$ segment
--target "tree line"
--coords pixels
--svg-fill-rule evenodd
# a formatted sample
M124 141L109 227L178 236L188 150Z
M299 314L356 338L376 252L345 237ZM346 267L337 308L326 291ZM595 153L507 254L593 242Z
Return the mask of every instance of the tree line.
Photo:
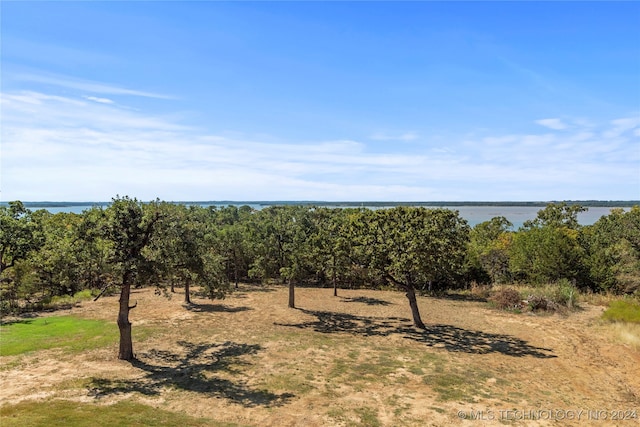
M383 209L314 207L297 205L271 206L257 211L248 206L205 207L156 201L144 203L134 198L117 196L108 207L95 207L80 214L29 210L18 200L0 208L0 306L3 314L14 312L23 304L58 295L70 295L89 288L99 295L113 288L120 293L118 324L121 335L119 358L129 360L133 358L129 317L131 287L152 285L165 292L174 291L176 286L184 288L185 304L190 302L192 285L211 298L222 298L242 281L277 282L289 285L289 307L295 307L295 286L332 287L335 296L340 288L396 288L406 293L415 327L424 328L416 300L416 293L445 291L480 284L569 282L578 288L599 292L640 293L640 206L627 210L615 209L591 226L580 226L576 217L585 207L554 202L539 211L537 217L515 230L505 217L497 217L471 228L456 210L402 206Z

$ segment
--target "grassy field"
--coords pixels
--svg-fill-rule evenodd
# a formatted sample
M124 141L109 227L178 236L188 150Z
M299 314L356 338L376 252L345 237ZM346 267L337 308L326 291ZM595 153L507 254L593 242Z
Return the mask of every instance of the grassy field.
M162 410L141 404L123 401L107 406L99 406L92 404L58 400L44 403L36 401L22 402L16 405L0 408L0 415L3 427L36 427L40 426L57 427L67 427L71 426L84 427L107 427L156 426L176 426L191 427L210 426L217 427L230 426L234 424L217 423L210 419L191 417L183 414Z
M118 335L112 323L97 320L83 319L71 316L48 317L18 320L0 325L0 356L15 355L40 350L55 348L61 348L74 352L78 352L95 348L99 348L116 342Z
M640 378L632 373L640 366L639 349L612 336L611 324L600 321L604 308L583 303L578 311L560 314L513 313L490 309L487 303L464 297L418 298L427 331L412 327L405 296L398 292L343 290L334 298L330 289L297 289L296 296L297 309L286 308L287 289L246 285L222 302L194 298L194 304L183 306L181 294L169 299L154 295L151 289L135 290L133 297L140 304L131 312L137 361L130 363L117 360L117 297L106 297L57 314L2 325L0 412L3 425L53 425L372 426L477 425L479 414L490 413L495 417L482 423L500 425L552 425L549 419L524 420L498 416L506 410L569 409L637 410L640 405ZM562 425L583 425L585 420L563 420Z

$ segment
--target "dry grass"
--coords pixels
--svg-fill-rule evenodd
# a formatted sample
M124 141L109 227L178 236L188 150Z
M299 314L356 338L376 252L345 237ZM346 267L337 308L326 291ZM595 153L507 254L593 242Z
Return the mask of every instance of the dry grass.
M608 330L610 336L614 337L615 340L619 342L631 346L640 352L640 324L636 323L618 322L614 322L605 326L606 330Z
M598 306L607 307L611 302L616 301L621 299L620 295L609 293L594 293L591 292L587 293L580 293L580 300L589 304Z

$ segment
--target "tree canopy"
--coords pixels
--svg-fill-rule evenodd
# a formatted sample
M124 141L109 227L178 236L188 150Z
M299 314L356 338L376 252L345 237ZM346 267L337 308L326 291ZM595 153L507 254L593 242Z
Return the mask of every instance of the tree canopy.
M144 202L128 197L115 197L107 207L96 207L79 214L64 213L52 214L44 210L30 211L19 200L0 207L1 307L3 315L39 299L91 289L97 294L114 289L120 292L118 323L121 333L120 358L131 360L134 356L130 335L129 311L136 305L130 302L131 286L154 286L161 290L183 288L185 304L190 304L192 287L210 298L222 298L242 281L276 282L289 285L289 307L296 307L295 286L331 287L336 296L339 288L397 288L407 295L415 326L424 327L416 301L417 294L469 286L472 282L489 284L514 282L543 283L569 282L578 287L620 293L640 293L640 207L614 210L591 226L580 226L576 215L585 209L578 205L550 204L516 231L504 217L497 217L471 228L456 210L402 206L374 209L334 208L290 205L273 206L258 211L247 206L204 207L154 201Z

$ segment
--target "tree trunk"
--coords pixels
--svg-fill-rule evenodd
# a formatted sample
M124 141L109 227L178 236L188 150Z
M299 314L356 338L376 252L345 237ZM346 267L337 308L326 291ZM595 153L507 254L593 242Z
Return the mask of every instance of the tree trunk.
M334 271L332 279L333 281L333 295L337 297L338 296L337 289L337 284L336 275L335 271Z
M405 291L411 308L414 326L421 329L426 329L426 327L422 321L420 315L414 288L410 280L405 283L398 280L388 273L384 273L387 279L401 289Z
M291 308L295 308L295 289L293 281L289 278L289 296L288 307Z
M120 337L118 358L122 360L133 361L135 357L133 350L131 331L131 324L128 317L130 309L129 302L130 298L131 282L130 277L131 273L126 272L123 277L123 282L121 288L119 312L117 322L119 329Z
M413 318L414 326L421 329L426 329L426 327L422 321L420 315L414 288L410 285L405 287L406 295L409 301L412 313Z
M238 273L237 260L234 264L234 275L235 289L238 289L239 280L238 279L239 275Z
M337 291L337 282L336 265L335 256L333 256L333 265L332 276L333 288L334 292L333 294L334 296L338 296Z
M185 280L185 291L184 302L187 304L191 304L190 295L190 279L186 279L188 280Z

